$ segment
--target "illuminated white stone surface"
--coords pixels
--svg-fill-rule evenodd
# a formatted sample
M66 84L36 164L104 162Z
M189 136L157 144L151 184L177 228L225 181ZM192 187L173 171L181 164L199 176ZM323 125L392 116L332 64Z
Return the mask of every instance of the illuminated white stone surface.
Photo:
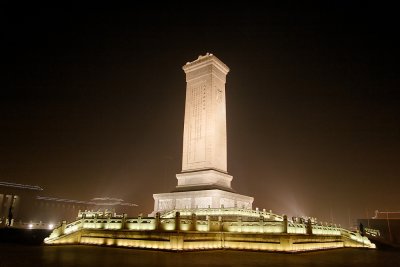
M153 195L155 201L152 216L157 212L163 212L177 208L200 208L209 207L214 208L227 207L252 208L253 198L235 193L231 186L232 176L227 173L227 147L225 90L226 76L229 71L228 67L214 55L208 53L204 56L200 56L192 62L187 63L182 67L186 74L186 95L182 163L182 172L176 175L178 183L174 192L157 194Z
M349 247L375 248L368 238L362 236L357 232L352 232L333 225L325 225L307 220L307 222L289 221L286 216L282 216L265 211L234 208L197 208L173 210L162 215L150 218L135 217L130 219L126 214L121 215L99 212L79 212L77 220L68 224L64 221L61 225L55 228L49 237L43 241L47 244L82 244L101 245L178 251L193 250L222 249L231 249L265 251L281 251L294 252Z
M229 71L228 67L212 54L208 54L201 56L196 60L183 66L186 76L187 87L186 94L184 129L182 165L182 172L206 169L213 169L227 172L227 149L225 87L226 76Z
M231 189L231 182L233 177L225 173L220 172L213 170L202 170L193 172L177 174L178 183L177 188L182 188L190 186L213 186L213 185L227 188Z
M163 213L170 210L177 209L184 209L207 208L218 208L222 207L229 208L236 207L241 208L250 209L254 198L234 193L216 189L212 190L207 190L189 191L155 194L153 195L155 202L154 210Z

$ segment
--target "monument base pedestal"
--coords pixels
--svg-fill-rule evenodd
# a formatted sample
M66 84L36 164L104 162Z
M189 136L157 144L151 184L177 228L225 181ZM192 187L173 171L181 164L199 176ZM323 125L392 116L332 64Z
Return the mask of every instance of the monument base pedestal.
M235 207L247 209L251 209L254 199L255 198L239 194L218 189L189 191L167 193L153 194L154 202L154 211L148 216L155 216L156 212L164 213L176 209L184 209L207 208L222 208L220 207L230 208Z
M210 169L211 170L199 170L191 172L186 172L175 175L178 181L178 185L174 191L195 191L190 187L212 186L221 188L206 188L209 189L220 189L232 192L231 183L233 177L228 174L223 172ZM190 189L184 189L188 187Z

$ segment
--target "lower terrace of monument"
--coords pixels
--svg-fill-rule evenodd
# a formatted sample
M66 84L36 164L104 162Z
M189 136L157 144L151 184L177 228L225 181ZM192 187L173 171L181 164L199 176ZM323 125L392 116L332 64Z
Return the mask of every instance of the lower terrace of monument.
M313 218L295 218L289 219L285 216L275 215L271 211L221 207L217 209L210 208L173 210L163 214L157 213L155 217L140 217L128 218L126 214L120 215L100 211L96 212L91 211L79 212L77 220L70 223L63 222L59 227L55 228L50 236L44 240L46 244L81 244L111 246L178 251L221 249L231 249L265 251L295 252L348 247L376 248L369 240L358 233L349 231L339 226L319 223Z

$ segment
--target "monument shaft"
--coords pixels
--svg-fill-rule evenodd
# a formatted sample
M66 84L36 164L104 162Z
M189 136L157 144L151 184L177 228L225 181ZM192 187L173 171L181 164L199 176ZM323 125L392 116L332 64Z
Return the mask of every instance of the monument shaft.
M186 74L186 83L187 81L184 129L182 167L182 172L198 170L211 169L227 172L227 154L226 121L225 86L227 72L229 72L229 68L213 55L207 54L190 63L188 62L183 68Z

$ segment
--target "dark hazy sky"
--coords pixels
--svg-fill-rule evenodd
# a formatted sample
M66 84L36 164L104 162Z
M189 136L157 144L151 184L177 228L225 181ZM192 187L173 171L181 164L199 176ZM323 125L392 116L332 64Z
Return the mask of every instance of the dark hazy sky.
M3 6L0 10L2 65L0 76L0 180L39 185L45 189L42 195L86 200L99 196L119 197L139 205L136 213L153 211L152 193L170 192L176 184L175 174L181 170L185 88L185 76L181 66L207 52L213 53L231 68L226 84L228 149L228 171L234 177L233 186L238 192L255 197L254 207L270 209L280 214L315 216L325 221L333 220L344 225L375 210L399 210L400 166L400 111L398 19L393 7L345 1L323 6L301 6L291 5L263 7L240 4L167 5L137 6L133 9L115 10L103 9L80 10L43 9L22 11Z

